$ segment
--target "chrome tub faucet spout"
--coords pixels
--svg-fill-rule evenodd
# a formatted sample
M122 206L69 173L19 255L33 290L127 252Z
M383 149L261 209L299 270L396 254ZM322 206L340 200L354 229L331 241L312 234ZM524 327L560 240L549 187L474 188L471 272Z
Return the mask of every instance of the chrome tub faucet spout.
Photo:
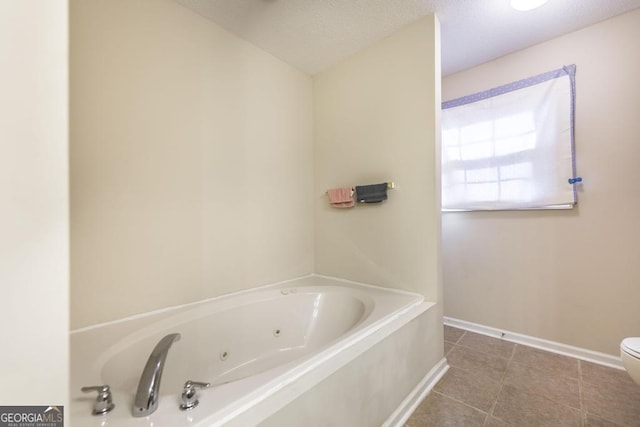
M166 336L159 341L150 355L140 378L134 402L133 413L133 417L142 417L150 415L157 409L160 385L162 375L166 358L169 350L172 344L180 339L181 335L177 332Z

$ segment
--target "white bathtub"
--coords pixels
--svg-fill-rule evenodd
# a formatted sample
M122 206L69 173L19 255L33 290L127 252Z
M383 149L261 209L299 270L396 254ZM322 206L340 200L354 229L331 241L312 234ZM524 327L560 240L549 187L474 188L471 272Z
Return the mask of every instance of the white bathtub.
M321 276L311 276L218 298L71 332L71 420L73 426L141 426L166 427L223 425L242 418L242 424L256 425L274 413L430 307L420 295L389 290ZM169 351L162 378L158 410L147 418L132 417L133 399L142 370L151 351L162 337L176 331L183 337ZM91 416L94 396L80 393L81 386L108 384L111 388L116 409L104 416ZM178 409L182 387L186 380L210 382L212 387L198 392L200 403L194 410L184 412Z

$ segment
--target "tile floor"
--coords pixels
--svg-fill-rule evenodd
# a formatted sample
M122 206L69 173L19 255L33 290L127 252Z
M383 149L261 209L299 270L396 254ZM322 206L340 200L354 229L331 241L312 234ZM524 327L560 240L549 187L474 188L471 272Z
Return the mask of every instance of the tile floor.
M640 426L640 388L623 371L551 353L458 329L445 326L445 354L450 367L448 371L406 422L405 427L447 426Z

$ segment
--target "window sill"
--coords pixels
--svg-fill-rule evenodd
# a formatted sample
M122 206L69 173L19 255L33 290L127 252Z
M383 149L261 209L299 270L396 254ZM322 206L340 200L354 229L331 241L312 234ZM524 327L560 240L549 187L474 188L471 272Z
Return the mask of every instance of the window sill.
M576 204L565 204L563 205L553 205L541 207L517 208L491 209L444 209L446 208L440 209L442 213L471 212L483 212L506 211L524 211L547 210L570 210L574 208Z

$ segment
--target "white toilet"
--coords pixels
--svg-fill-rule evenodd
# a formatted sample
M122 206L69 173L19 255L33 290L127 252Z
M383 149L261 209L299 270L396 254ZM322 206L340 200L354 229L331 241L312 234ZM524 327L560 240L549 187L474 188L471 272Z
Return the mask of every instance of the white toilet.
M640 337L631 337L629 338L624 338L620 345L621 356L624 367L633 380L638 384L640 384Z

